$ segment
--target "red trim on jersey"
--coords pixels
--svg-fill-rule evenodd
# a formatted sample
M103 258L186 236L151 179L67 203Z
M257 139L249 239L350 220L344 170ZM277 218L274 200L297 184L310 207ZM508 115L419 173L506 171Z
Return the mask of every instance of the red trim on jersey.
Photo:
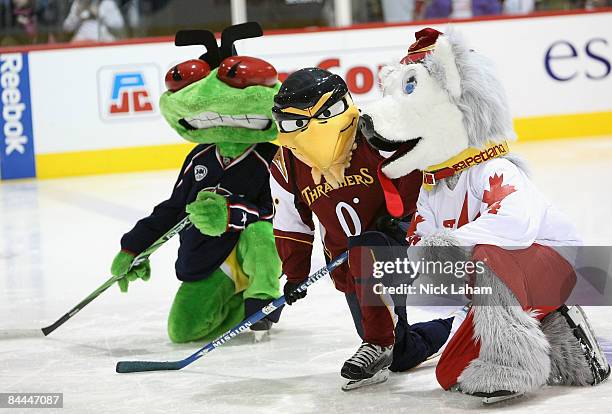
M238 208L243 210L253 215L256 215L258 218L259 216L259 211L252 209L242 204L236 203L233 203L229 204L230 209L231 208Z

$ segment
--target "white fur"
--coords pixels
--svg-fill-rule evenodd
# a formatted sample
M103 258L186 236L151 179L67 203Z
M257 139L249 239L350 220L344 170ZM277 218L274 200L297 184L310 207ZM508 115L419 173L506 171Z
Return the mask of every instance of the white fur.
M504 391L527 392L533 391L545 384L551 371L551 363L549 355L550 345L540 327L539 321L531 314L523 310L515 296L498 278L488 266L486 271L476 276L476 286L489 286L494 291L492 295L475 295L473 299L474 325L474 340L480 341L480 352L478 358L470 362L458 378L460 388L466 393Z
M575 385L584 386L593 384L594 377L580 344L573 332L573 329L569 326L565 317L559 312L553 312L545 317L542 322L542 329L548 339L551 346L551 373L547 384L554 385Z
M384 173L391 178L398 178L416 169L423 169L431 165L444 161L467 147L468 139L463 126L462 115L457 106L452 103L448 94L428 72L424 66L419 64L397 65L385 70L386 77L382 78L384 94L383 98L371 105L363 107L362 111L372 117L376 131L389 141L402 141L423 137L414 149L403 157L383 167ZM404 90L405 80L414 75L418 84L412 94L406 94Z
M389 141L403 142L420 136L421 140L411 152L383 167L383 172L391 178L397 178L408 174L416 169L422 169L443 162L470 146L481 148L486 141L498 142L515 138L505 92L494 71L491 62L479 54L468 49L461 38L450 29L447 34L439 37L433 52L420 63L404 65L398 64L385 67L381 70L381 82L383 89L383 98L363 107L362 112L372 118L376 132ZM410 94L404 93L405 80L411 76L415 76L417 83L415 90Z
M460 98L461 92L461 81L459 72L456 64L455 59L451 45L446 37L443 36L438 39L434 52L432 53L432 57L441 61L445 71L445 79L446 87L452 97L456 99Z

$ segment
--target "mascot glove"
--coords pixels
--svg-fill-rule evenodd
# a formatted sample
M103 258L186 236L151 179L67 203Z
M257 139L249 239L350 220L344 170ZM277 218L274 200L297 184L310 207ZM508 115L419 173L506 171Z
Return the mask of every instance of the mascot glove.
M115 257L111 266L111 274L114 276L125 276L117 281L120 289L124 293L128 291L128 284L138 279L142 279L144 281L149 281L151 272L149 259L147 259L130 270L130 267L135 255L122 249Z
M202 191L198 193L196 200L186 206L186 210L193 225L202 233L209 236L218 236L226 232L228 223L228 207L226 198L218 194L207 191Z
M296 301L305 297L308 292L305 290L301 292L297 292L296 290L306 279L302 281L296 283L288 281L284 284L283 290L287 305L291 305L296 302Z

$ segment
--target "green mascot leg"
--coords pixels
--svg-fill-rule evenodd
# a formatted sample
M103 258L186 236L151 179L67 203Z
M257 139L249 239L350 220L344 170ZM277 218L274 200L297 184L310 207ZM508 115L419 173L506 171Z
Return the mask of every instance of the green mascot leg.
M244 319L244 308L242 294L236 293L234 283L221 269L217 269L214 273L204 280L193 282L183 282L176 295L168 318L168 334L173 343L182 343L201 339L212 340L239 323Z
M272 225L267 222L257 222L248 226L241 234L234 259L233 254L228 257L225 270L232 274L231 279L223 269L218 269L206 279L194 282L183 282L175 297L168 320L168 333L171 340L176 343L188 342L202 339L209 340L214 339L242 321L246 317L256 312L271 301L281 296L279 279L281 272L281 262L275 247ZM272 322L277 322L281 313L277 311L267 317Z
M259 221L248 226L241 234L238 245L237 253L238 259L244 272L248 277L248 284L243 294L246 315L248 316L256 312L272 300L281 296L279 278L281 274L281 261L277 253L271 222ZM275 312L267 317L271 322L277 322L281 312Z

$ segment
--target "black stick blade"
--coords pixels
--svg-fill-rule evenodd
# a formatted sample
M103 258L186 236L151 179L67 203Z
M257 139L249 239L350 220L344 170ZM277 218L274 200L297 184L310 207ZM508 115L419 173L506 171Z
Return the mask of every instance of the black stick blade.
M159 362L145 361L119 361L116 366L116 372L119 373L144 372L149 371L176 370L180 370L184 366L178 361Z

